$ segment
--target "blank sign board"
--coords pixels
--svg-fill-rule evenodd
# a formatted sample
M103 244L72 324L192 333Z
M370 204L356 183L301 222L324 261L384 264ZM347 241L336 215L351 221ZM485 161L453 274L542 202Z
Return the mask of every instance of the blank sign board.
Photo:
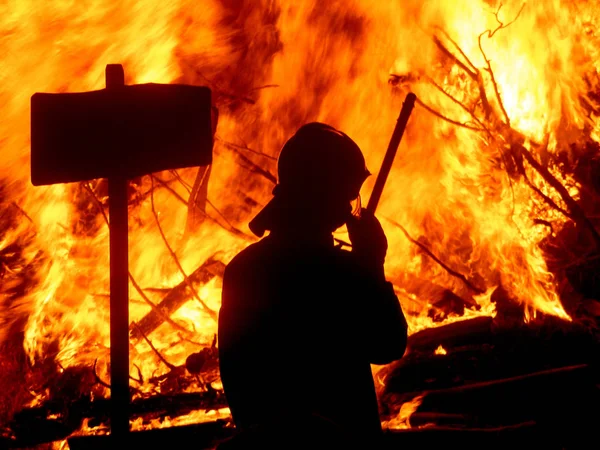
M211 118L212 114L211 91L208 87L169 84L157 84L151 83L80 93L36 93L31 98L31 177L33 185L44 185L113 177L132 178L158 171L211 164L213 139Z

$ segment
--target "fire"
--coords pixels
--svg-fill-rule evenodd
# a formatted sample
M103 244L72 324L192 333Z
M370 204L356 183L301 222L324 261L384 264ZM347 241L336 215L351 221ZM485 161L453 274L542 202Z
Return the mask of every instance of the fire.
M278 149L299 125L314 120L330 123L351 135L364 150L370 171L377 171L406 92L415 92L418 100L377 213L390 240L386 268L409 318L410 332L475 315L495 315L494 296L504 291L511 301L523 305L527 321L541 313L571 319L561 304L556 280L546 261L543 243L570 221L558 209L569 210L563 198L531 164L524 166L525 176L510 176L507 160L515 141L545 164L574 200L579 199L581 186L557 161L561 152L576 160L572 146L583 139L600 141L600 123L590 91L598 88L600 42L596 33L599 17L593 2L553 0L537 4L510 0L501 4L479 0L432 2L268 2L195 2L190 0L110 2L14 1L0 5L2 38L0 98L3 115L0 124L0 231L3 282L0 288L0 341L6 342L22 330L24 349L34 369L50 361L62 370L80 366L94 366L100 379L108 382L108 241L106 189L102 181L34 188L29 181L29 99L34 92L73 92L103 89L105 64L122 63L128 84L152 82L206 85L212 87L220 116L203 220L190 227L187 201L198 172L195 168L160 174L133 182L130 209L130 319L137 324L175 286L215 254L225 265L236 252L255 240L246 223L271 196ZM157 392L150 380L170 371L161 357L173 366L183 366L188 355L212 344L220 301L220 279L214 276L146 337L131 342L131 373L140 376L139 395ZM450 292L450 302L464 300L463 309L431 318L440 298ZM32 385L29 403L46 400L51 388ZM362 197L368 198L375 176L366 181ZM532 184L559 208L552 207L532 190ZM184 388L191 391L207 388L196 380ZM107 396L107 389L95 384L94 395Z
M421 404L423 400L423 395L419 395L414 398L410 401L403 403L397 416L383 424L384 428L395 429L407 429L412 428L410 422L410 418L415 412Z

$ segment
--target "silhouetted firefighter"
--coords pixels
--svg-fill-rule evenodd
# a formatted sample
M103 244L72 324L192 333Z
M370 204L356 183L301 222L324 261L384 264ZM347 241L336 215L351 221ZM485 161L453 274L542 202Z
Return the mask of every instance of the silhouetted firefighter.
M359 189L369 174L360 147L345 134L323 123L311 123L301 127L282 148L278 162L278 184L273 191L274 197L250 223L251 230L260 238L268 230L268 235L238 254L225 269L218 335L221 375L226 396L239 434L221 448L298 448L322 448L365 441L372 445L382 435L378 407L370 364L385 364L401 358L406 347L407 325L398 300L384 273L387 239L378 220L364 209L353 210L352 205L359 197ZM333 232L344 224L348 226L353 251L346 251L334 245Z

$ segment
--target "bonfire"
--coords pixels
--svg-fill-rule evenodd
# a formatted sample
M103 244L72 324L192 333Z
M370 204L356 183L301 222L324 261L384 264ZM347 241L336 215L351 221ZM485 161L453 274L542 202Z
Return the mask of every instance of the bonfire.
M229 413L218 374L217 324L223 268L237 252L257 239L246 224L265 205L276 182L276 160L283 142L303 123L320 120L345 131L363 148L371 173L378 171L406 93L413 92L418 98L376 212L390 240L386 269L409 320L410 347L400 363L372 368L380 387L382 421L390 433L441 428L522 430L547 419L544 391L565 408L579 409L595 384L588 367L597 357L597 332L600 313L600 73L600 8L590 0L555 0L539 2L469 0L381 2L166 1L84 2L13 0L0 6L1 65L0 184L0 421L3 441L11 445L67 448L67 437L108 433L110 385L108 191L106 179L33 187L30 170L30 99L35 92L81 92L103 89L106 64L123 64L126 84L172 83L210 87L219 115L211 166L157 172L130 180L128 194L131 429L142 430L206 423L230 428ZM476 398L507 407L517 401L520 413L494 414ZM368 200L375 176L366 181L362 197ZM343 228L334 234L341 246L349 240Z

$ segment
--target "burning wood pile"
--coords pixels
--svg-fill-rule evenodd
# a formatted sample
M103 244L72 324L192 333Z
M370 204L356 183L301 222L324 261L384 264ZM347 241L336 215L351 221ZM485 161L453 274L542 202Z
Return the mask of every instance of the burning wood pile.
M549 445L569 448L575 434L591 430L594 417L584 414L597 394L598 319L600 315L600 64L600 11L593 1L553 1L541 6L510 1L502 5L481 0L380 5L359 1L290 7L271 2L216 2L205 9L183 0L162 3L160 14L138 6L130 10L104 5L76 11L57 0L33 19L16 2L6 8L16 19L0 25L7 44L0 94L4 115L0 130L0 346L0 423L3 446L65 449L67 436L106 433L109 418L108 253L108 194L105 180L35 188L29 181L29 97L35 92L77 92L103 88L103 68L107 62L123 62L130 84L150 82L209 85L220 113L212 167L161 172L131 180L129 194L131 418L134 429L144 430L203 422L206 448L229 433L227 405L219 382L216 334L222 273L231 256L254 240L246 222L265 204L273 187L277 153L284 139L302 123L319 119L344 130L363 147L371 171L376 171L406 92L416 92L418 100L378 211L390 243L386 268L410 322L409 350L401 361L376 370L384 421L392 448L443 437L467 447L511 445L519 439L543 436ZM116 36L130 46L114 46ZM344 231L335 236L347 242Z
M398 430L390 436L391 442L422 444L432 443L442 435L447 443L455 443L467 448L502 448L520 442L533 440L545 448L585 448L598 417L594 405L598 402L597 340L584 326L545 321L524 326L503 327L490 318L480 317L412 334L410 348L402 361L386 367L380 376L384 382L382 398L388 427Z
M487 145L498 150L493 162L505 170L510 183L524 183L545 207L568 220L561 230L555 230L551 220L533 219L536 224L548 227L550 232L538 244L545 254L549 270L561 284L560 300L572 319L567 321L543 314L532 319L501 284L489 298L496 308L495 317L479 317L423 330L412 335L405 358L381 370L382 399L389 428L418 428L420 433L398 434L391 441L406 444L425 445L441 438L466 448L504 448L531 437L546 448L583 448L592 437L593 424L600 418L593 405L599 400L598 368L598 259L600 239L596 217L598 213L598 144L590 139L591 130L584 127L579 136L569 136L565 129L558 132L552 145L563 152L549 153L550 135L545 135L540 143L513 127L493 67L482 42L511 26L524 10L523 4L512 20L505 22L500 17L500 5L495 13L496 27L479 34L477 45L483 65L474 64L458 43L442 29L432 39L442 55L440 66L458 70L468 87L466 94L452 90L435 76L423 74L423 78L461 111L466 120L460 121L421 102L420 106L445 122L483 134ZM441 321L454 314L464 315L465 308L478 308L476 303L440 287L438 301L433 303L429 312L434 321ZM448 273L463 282L471 293L480 295L485 292L470 278L449 268L423 244L424 235L414 240L402 229L408 238ZM596 118L597 108L594 104L598 91L597 73L585 83L590 90L580 97L587 118ZM392 75L391 83L395 86L413 82L421 75ZM573 181L578 187L575 196L571 188ZM567 173L572 174L573 180L562 178Z

